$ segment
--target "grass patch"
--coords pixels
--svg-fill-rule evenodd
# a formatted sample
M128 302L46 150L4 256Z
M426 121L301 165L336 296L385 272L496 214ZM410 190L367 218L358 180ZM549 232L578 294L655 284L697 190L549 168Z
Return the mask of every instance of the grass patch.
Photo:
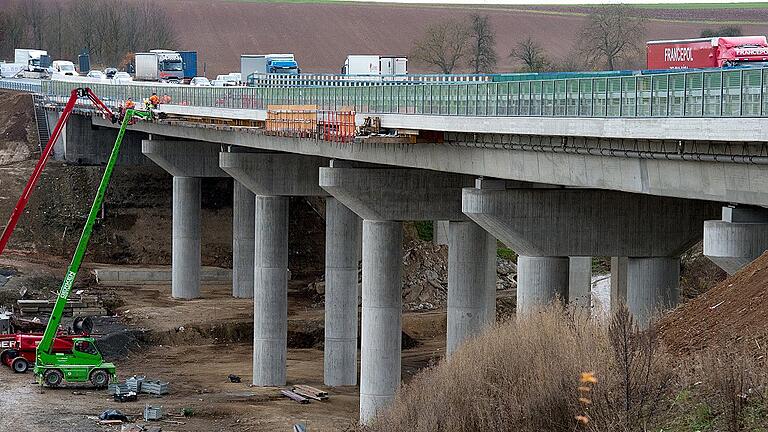
M501 247L497 248L497 256L500 258L516 262L518 256L512 249L505 247Z

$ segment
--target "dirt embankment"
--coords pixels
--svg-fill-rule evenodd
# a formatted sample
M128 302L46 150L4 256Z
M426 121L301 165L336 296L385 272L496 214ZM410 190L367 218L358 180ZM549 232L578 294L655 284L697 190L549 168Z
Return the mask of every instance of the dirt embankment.
M699 351L712 350L726 351L735 348L745 348L763 352L768 342L768 320L766 320L766 304L768 304L768 251L749 265L698 297L682 305L662 319L659 326L660 333L667 346L673 351L682 354Z
M38 151L36 124L34 118L34 109L30 94L4 91L0 90L0 166L2 166L29 159L34 151ZM0 178L0 188L4 179Z

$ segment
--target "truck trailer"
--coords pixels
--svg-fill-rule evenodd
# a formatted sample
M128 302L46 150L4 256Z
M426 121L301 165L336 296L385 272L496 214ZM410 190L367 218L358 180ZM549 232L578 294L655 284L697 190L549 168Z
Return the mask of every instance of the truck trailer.
M50 57L46 50L30 49L14 49L14 63L22 66L22 71L16 76L20 76L24 78L45 78L49 76Z
M245 54L241 56L241 75L242 79L247 80L250 75L255 74L285 74L296 75L301 72L293 54L277 54L257 55Z
M135 53L135 79L146 81L181 82L184 77L184 64L181 56L177 51L163 50L151 50L146 53Z
M341 71L342 75L403 75L407 74L407 57L368 55L349 55L346 59Z
M768 41L765 36L741 36L737 37L720 37L674 40L647 41L647 68L652 70L667 69L711 68L745 65L758 65L762 62L768 62Z

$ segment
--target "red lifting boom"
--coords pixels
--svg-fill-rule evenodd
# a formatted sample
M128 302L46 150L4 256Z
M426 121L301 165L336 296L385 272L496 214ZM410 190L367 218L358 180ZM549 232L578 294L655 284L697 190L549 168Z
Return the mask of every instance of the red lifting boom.
M61 115L26 185L0 238L0 255L2 254L29 199L39 179L56 142L74 107L79 97L86 97L113 122L117 122L117 118L112 112L93 92L90 88L77 88L73 89Z

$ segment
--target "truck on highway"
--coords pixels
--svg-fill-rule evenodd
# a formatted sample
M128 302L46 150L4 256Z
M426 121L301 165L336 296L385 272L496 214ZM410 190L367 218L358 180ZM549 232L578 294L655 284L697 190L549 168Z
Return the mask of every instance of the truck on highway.
M187 82L193 78L197 76L197 51L178 51L178 52L182 59L183 65L183 79Z
M765 36L740 36L736 37L720 37L674 40L647 41L647 69L678 69L701 68L712 68L742 65L760 65L768 63L768 41Z
M158 49L143 53L135 53L135 80L152 81L173 82L178 83L182 81L184 77L184 64L181 55L175 51Z
M407 74L407 57L368 55L349 55L346 59L341 71L342 75L403 75Z
M79 76L76 70L73 62L64 60L57 60L52 62L51 68L52 74L56 75L71 76Z
M245 54L241 56L241 78L247 80L250 75L255 74L285 74L296 75L301 72L293 54L275 54L257 55Z
M24 66L18 76L25 78L44 78L49 76L48 68L50 65L50 58L46 50L30 49L14 49L14 63Z

